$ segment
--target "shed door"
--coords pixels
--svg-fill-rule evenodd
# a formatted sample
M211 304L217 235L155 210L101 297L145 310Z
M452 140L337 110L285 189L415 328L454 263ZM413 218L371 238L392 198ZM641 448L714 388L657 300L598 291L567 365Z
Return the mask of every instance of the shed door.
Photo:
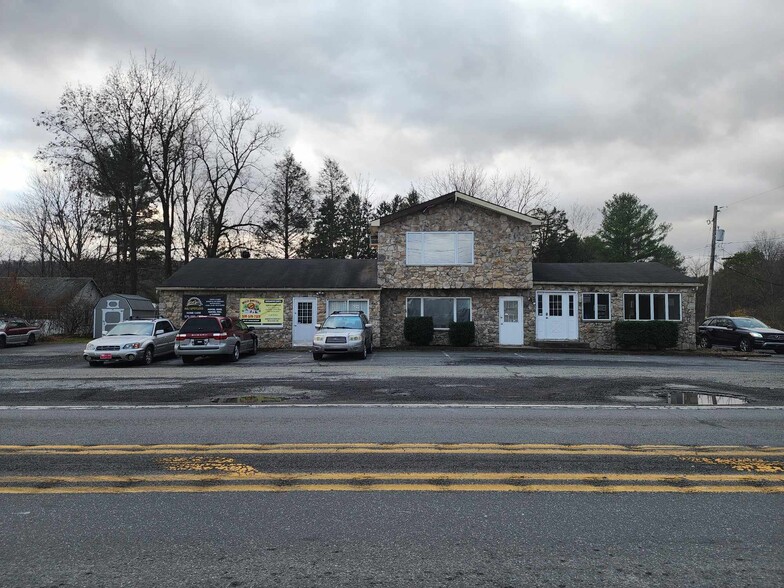
M106 335L113 327L124 320L124 309L120 308L106 308L102 310L102 317L101 321L102 327L102 335Z

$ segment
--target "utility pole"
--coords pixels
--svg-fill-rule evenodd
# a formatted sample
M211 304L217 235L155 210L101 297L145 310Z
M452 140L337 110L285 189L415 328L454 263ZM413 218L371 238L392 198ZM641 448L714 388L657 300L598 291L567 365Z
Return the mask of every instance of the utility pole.
M712 226L711 250L710 257L708 278L706 291L705 314L706 319L710 315L711 295L714 270L714 266L716 246L717 222L717 216L719 211L719 207L715 205L713 209Z

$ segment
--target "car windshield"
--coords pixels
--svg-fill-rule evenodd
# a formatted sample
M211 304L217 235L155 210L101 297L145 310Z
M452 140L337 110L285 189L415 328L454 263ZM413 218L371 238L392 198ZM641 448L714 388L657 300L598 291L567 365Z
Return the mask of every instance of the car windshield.
M209 333L222 332L222 329L216 318L204 317L205 318L198 317L200 318L190 318L184 323L180 330L180 334Z
M107 336L125 336L129 335L148 336L152 334L153 325L150 323L120 323L110 330L107 334Z
M754 318L732 318L733 321L738 328L767 328L767 325L760 321Z
M321 329L355 329L359 330L363 329L362 321L359 316L339 316L333 315L326 319Z

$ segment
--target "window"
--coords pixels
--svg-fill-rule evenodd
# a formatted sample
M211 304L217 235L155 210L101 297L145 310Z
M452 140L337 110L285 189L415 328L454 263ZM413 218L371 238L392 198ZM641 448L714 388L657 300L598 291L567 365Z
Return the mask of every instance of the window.
M610 320L610 293L582 293L582 321L603 321Z
M169 333L174 331L173 327L172 326L169 322L170 321L159 321L156 326L156 330L161 330L165 333Z
M474 232L408 232L406 236L406 265L473 265Z
M448 328L450 322L466 322L471 321L471 298L408 298L406 301L406 316L410 317L429 316L433 318L434 328L439 329L444 329Z
M327 300L327 316L329 316L335 312L342 311L361 311L368 317L370 316L369 311L369 300L364 299L352 299L348 300Z
M627 320L662 320L681 321L681 294L664 294L640 293L638 294L624 294L624 318Z

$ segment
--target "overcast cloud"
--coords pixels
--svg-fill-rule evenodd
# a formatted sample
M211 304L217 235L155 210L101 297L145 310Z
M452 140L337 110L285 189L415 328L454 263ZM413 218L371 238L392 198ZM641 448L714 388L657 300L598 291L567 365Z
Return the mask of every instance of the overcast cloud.
M707 220L714 204L723 205L784 184L782 149L784 135L784 6L780 1L628 2L574 1L358 2L228 2L166 1L57 2L0 0L0 204L12 201L35 165L33 154L47 138L31 121L41 110L54 108L66 83L99 84L111 66L152 50L205 78L218 92L252 96L267 118L286 126L279 152L289 146L315 175L325 154L337 159L350 176L361 174L375 181L375 200L388 198L452 161L471 161L510 172L527 166L549 183L564 210L576 202L597 209L615 192L634 192L674 228L669 241L687 255L702 255L709 238ZM784 189L729 206L719 217L732 253L761 230L784 232Z

